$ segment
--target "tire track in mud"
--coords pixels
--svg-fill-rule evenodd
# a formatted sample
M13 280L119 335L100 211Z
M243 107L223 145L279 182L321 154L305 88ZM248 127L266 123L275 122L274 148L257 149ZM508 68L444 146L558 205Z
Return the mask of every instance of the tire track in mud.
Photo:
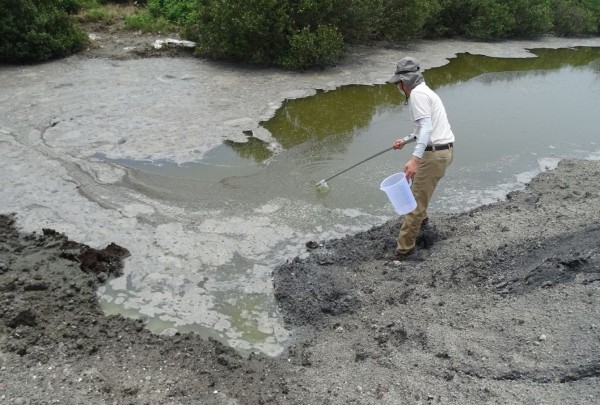
M101 163L95 163L77 158L71 155L66 151L56 152L53 147L49 145L44 137L46 131L58 125L59 121L51 121L50 123L40 128L33 129L27 134L18 134L11 130L6 133L21 147L26 151L32 151L38 153L46 158L56 162L65 169L67 176L62 176L63 180L75 184L74 188L86 199L108 209L117 209L119 205L111 202L111 200L100 197L107 192L106 187L110 186L118 187L120 183L120 179L125 175L125 171L113 165L109 165ZM101 176L105 177L110 181L102 181Z

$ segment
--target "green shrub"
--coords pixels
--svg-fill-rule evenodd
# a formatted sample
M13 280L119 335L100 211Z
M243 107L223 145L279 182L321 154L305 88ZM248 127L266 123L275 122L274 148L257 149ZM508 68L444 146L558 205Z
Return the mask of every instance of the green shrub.
M514 19L507 4L512 0L500 1L494 0L440 0L438 9L432 15L429 21L425 23L426 35L432 37L442 36L447 37L464 36L471 39L487 40L508 38L514 25Z
M198 10L201 6L203 2L202 0L149 0L147 4L147 11L154 17L163 17L172 22L184 25L197 18Z
M424 29L428 20L438 12L439 4L437 0L422 0L418 1L408 0L382 0L381 15L378 20L378 25L377 38L394 42L404 42L423 37L424 33Z
M271 64L285 54L290 24L286 9L276 0L213 0L198 9L198 20L185 31L194 33L194 38L188 38L197 41L197 53L220 59L229 59L247 62Z
M551 0L511 0L509 4L514 20L514 26L511 32L511 37L527 38L539 37L551 31L552 27L553 13L551 6Z
M74 14L81 10L82 6L82 4L80 0L58 0L58 6L70 14Z
M596 22L596 30L591 33L599 35L600 33L600 1L594 0L586 0L585 2L587 9L591 11L593 14L595 18Z
M478 0L474 9L475 11L471 19L467 24L465 28L465 33L469 39L487 40L504 39L510 37L513 28L515 24L515 20L508 6L505 2L500 3L494 0Z
M106 4L110 3L119 4L128 4L132 3L132 0L96 0L101 4Z
M343 54L343 45L382 40L400 43L424 37L462 37L481 40L498 40L510 38L537 37L553 31L560 35L582 35L598 32L600 24L600 0L337 0L148 0L148 12L155 18L162 17L179 25L183 37L198 42L197 53L207 57L265 64L271 64L304 69L310 65L321 66L332 63Z
M330 26L319 26L316 30L312 31L306 27L296 34L292 35L289 41L289 49L287 55L279 60L280 65L287 68L298 69L305 69L315 67L324 67L332 64L343 55L343 41L342 37L336 29Z
M349 0L309 0L299 1L257 0L211 0L196 8L198 20L185 29L186 37L197 42L197 53L217 59L225 59L297 69L326 66L343 56L344 39L332 21L339 21L343 13L338 7Z
M453 37L465 35L465 28L472 19L476 11L476 5L474 1L470 0L439 0L437 12L432 15L428 22L426 22L424 27L425 31L425 36L430 37Z
M440 0L438 9L432 15L426 24L426 35L430 37L451 37L462 36L473 39L484 40L497 40L511 38L538 37L551 31L553 15L551 5L552 0Z
M334 15L331 24L335 25L342 36L345 43L351 44L364 43L374 40L378 40L380 33L380 22L383 15L385 18L385 12L382 0L339 0L337 6L337 11Z
M73 53L83 48L87 41L85 33L74 26L72 18L68 14L61 6L61 0L3 0L0 4L0 60L11 62L27 62L42 61L57 57L63 57Z
M582 0L554 0L554 20L553 24L555 35L570 36L588 35L600 32L599 31L600 9L595 14L594 10L600 8L597 3L589 2Z

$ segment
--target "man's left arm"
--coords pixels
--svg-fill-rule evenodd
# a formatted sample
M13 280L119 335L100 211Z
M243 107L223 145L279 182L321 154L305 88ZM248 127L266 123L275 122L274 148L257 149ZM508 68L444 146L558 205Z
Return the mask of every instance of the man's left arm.
M412 158L407 162L404 168L404 171L408 180L413 179L417 172L418 164L424 153L427 146L430 142L432 131L433 130L431 118L429 117L425 117L418 120L417 121L418 128L416 132L417 140L417 144L415 147Z

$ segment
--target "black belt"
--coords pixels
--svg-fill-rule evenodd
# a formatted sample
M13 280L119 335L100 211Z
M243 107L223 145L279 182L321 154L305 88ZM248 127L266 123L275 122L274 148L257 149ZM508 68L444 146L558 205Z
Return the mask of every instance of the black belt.
M431 145L426 147L425 150L426 151L432 151L445 150L449 149L453 147L453 143L446 143L448 144L436 145Z

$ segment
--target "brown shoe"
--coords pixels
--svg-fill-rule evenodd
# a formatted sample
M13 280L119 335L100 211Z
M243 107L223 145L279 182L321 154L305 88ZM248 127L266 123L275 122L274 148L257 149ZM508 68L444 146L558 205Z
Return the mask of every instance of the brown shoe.
M420 228L422 229L428 226L429 224L429 219L427 216L426 219L425 217L421 223Z
M416 251L416 246L409 251L405 253L402 253L397 250L395 252L389 259L391 261L400 261L405 260L415 255Z

